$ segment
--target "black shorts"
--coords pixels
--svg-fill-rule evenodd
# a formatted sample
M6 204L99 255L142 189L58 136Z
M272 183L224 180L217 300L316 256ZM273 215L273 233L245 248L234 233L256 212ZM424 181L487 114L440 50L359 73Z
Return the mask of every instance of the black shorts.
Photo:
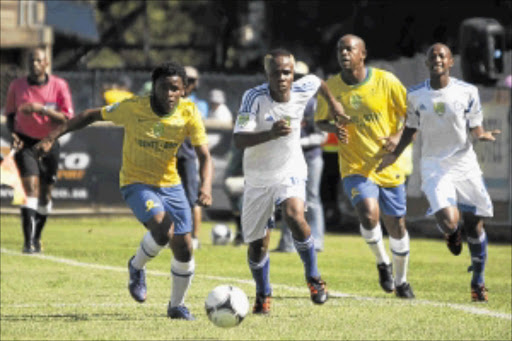
M199 184L198 172L196 162L196 158L178 158L177 165L178 173L182 181L182 184L185 190L185 192L191 208L195 207L197 205L196 202L198 198Z
M23 142L23 148L15 153L15 160L21 177L39 176L42 181L49 184L54 184L57 179L58 165L59 161L60 147L58 141L55 142L48 154L42 157L38 157L36 152L34 151L33 146L40 140L34 139L24 135L18 134L18 135Z

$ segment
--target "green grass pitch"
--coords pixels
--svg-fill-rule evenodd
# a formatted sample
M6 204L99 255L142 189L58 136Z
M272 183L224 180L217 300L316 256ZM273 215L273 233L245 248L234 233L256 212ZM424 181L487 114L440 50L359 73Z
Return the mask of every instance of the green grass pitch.
M1 333L0 340L211 340L431 340L512 340L511 289L511 245L490 244L486 276L490 300L487 304L471 303L469 285L471 274L467 272L470 260L466 244L462 255L455 257L450 254L442 240L429 240L412 237L409 278L418 299L410 301L401 300L380 290L374 257L360 236L327 234L324 252L318 255L319 267L331 293L331 299L323 306L312 305L304 280L302 264L297 254L271 253L271 281L275 292L271 316L248 315L239 327L228 329L219 328L210 323L204 311L204 301L210 289L221 284L237 285L247 293L252 306L254 287L246 259L246 246L211 246L209 235L212 223L203 223L201 234L202 247L195 253L196 275L185 301L197 320L193 322L169 320L165 315L170 292L170 252L167 248L147 266L148 300L142 304L134 302L128 293L126 263L134 253L145 230L133 217L91 218L50 218L44 233L44 253L40 255L21 255L22 235L18 217L2 215L1 220ZM274 231L270 248L276 247L280 231Z

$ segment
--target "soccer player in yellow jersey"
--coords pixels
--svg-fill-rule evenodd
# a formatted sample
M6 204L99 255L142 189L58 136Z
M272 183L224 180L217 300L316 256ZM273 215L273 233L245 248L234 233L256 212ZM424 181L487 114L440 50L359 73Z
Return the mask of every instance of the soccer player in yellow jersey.
M159 253L169 242L174 256L171 262L172 290L167 313L170 318L190 320L195 319L184 304L185 295L191 283L195 267L191 237L192 222L190 209L176 167L176 156L177 150L186 137L190 137L199 159L201 183L198 196L198 204L202 206L210 206L212 201L211 190L213 168L204 126L200 115L194 103L183 98L187 77L182 66L172 62L168 62L154 69L152 73L153 89L150 96L136 97L101 108L88 109L52 132L35 147L45 153L58 137L70 131L78 130L98 120L108 120L124 127L122 168L120 172L120 186L123 197L138 219L149 230L144 236L136 253L128 262L130 295L138 302L144 302L146 298L145 264Z
M365 43L360 37L349 34L341 37L337 44L337 57L342 72L327 80L327 85L337 100L341 102L351 122L345 125L331 124L326 102L320 96L315 119L320 128L330 132L335 132L340 140L338 144L339 164L345 192L358 213L361 234L376 257L380 286L387 292L395 292L399 298L415 298L412 289L406 279L409 253L409 237L405 225L406 203L405 180L404 171L395 164L378 173L375 172L382 155L396 146L401 135L406 109L406 90L395 76L383 70L365 66L366 50ZM383 223L388 231L392 256L392 265L384 246L380 223L381 211ZM395 271L393 279L393 267Z

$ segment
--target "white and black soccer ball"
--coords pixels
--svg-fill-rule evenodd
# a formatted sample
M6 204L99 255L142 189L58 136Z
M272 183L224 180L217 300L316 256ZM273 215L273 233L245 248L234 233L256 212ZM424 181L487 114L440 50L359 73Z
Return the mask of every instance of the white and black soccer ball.
M231 230L227 225L223 224L217 224L212 228L211 233L212 244L215 245L225 245L229 243L232 239L233 234Z
M221 285L213 289L208 295L205 302L205 310L210 321L217 326L225 328L233 327L238 325L243 321L249 310L249 302L247 296L240 288L229 285Z

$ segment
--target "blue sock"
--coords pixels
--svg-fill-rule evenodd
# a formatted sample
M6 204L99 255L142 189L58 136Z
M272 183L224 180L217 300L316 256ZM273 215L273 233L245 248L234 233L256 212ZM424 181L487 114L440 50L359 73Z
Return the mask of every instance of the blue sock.
M472 285L480 285L484 284L484 274L485 266L487 255L487 248L488 240L485 231L483 231L482 235L476 239L472 238L468 238L468 245L470 252L473 272L473 276L471 282Z
M261 262L257 263L252 261L248 259L249 266L256 284L256 294L271 295L272 291L269 278L269 273L270 263L269 254L267 253Z
M304 265L305 271L306 280L312 277L319 278L320 274L318 269L317 264L316 252L314 246L314 240L312 234L309 238L301 242L294 239L294 244L296 249L299 254Z

